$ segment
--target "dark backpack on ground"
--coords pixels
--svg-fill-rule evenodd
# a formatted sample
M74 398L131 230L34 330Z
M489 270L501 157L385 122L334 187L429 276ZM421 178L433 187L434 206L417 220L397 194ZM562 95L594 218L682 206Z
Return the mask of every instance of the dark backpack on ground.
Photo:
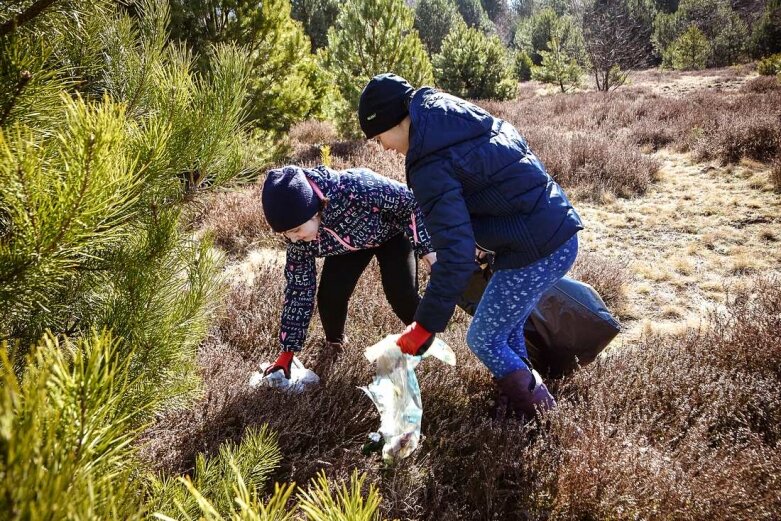
M531 363L541 374L556 378L569 373L579 365L585 365L593 361L620 331L620 324L607 309L601 297L590 285L565 276L544 293L524 327L524 334ZM474 272L469 284L458 305L468 313L473 316L492 274L490 267L486 264Z

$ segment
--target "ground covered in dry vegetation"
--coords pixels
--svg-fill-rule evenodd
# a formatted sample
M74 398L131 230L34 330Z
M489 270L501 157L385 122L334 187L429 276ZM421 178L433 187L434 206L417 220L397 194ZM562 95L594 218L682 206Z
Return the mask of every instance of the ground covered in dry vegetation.
M224 311L198 354L205 394L194 407L165 414L147 432L142 454L161 474L191 473L197 454L214 455L223 441L240 440L248 427L266 424L279 433L283 459L275 479L305 483L323 468L330 476L345 478L357 467L381 488L383 516L404 519L775 519L781 508L781 221L781 86L772 78L756 78L741 70L725 69L686 75L648 72L637 75L633 86L608 94L591 92L552 96L531 82L514 101L482 105L516 125L571 195L586 224L574 275L595 286L626 327L599 361L552 385L561 405L541 425L523 426L498 411L492 379L464 344L469 317L458 311L443 338L455 349L460 361L455 369L428 361L419 371L424 404L423 443L412 457L392 469L361 453L361 444L379 422L372 405L356 387L370 381L372 369L362 358L363 349L402 327L381 295L376 265L362 279L351 302L347 349L319 388L295 399L268 389L252 390L245 384L260 362L274 357L283 289L281 244L263 223L258 185L196 203L193 231L212 234L228 259L226 274L231 287ZM321 145L329 144L332 167L365 166L403 181L403 159L385 152L373 143L338 142L330 126L309 121L291 132L291 162L314 164L322 158ZM302 359L306 363L323 335L315 319Z

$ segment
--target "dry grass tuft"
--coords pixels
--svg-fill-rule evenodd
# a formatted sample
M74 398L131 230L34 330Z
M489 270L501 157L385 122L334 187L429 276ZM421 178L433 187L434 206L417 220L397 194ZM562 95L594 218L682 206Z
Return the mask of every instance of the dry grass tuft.
M781 193L781 153L774 161L771 167L771 179L775 192Z

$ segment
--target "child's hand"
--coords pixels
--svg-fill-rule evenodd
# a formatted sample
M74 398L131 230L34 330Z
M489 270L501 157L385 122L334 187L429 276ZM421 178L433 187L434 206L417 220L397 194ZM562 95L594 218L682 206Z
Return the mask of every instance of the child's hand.
M430 272L433 266L437 261L436 252L430 252L422 257L423 261L424 261L429 272Z
M267 376L271 373L278 370L282 370L284 375L286 379L290 380L290 372L292 360L294 356L294 353L289 351L282 351L276 361L264 371L264 376Z
M412 322L403 332L396 341L402 352L414 356L421 355L432 345L434 338L434 334L429 332L422 326L416 322Z

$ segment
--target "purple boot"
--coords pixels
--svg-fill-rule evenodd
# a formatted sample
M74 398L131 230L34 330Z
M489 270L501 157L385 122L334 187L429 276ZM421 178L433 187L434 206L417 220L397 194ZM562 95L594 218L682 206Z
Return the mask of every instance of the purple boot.
M549 410L556 406L555 400L550 393L536 370L523 368L496 380L501 392L507 399L509 409L523 420L530 420L536 415L536 409Z

